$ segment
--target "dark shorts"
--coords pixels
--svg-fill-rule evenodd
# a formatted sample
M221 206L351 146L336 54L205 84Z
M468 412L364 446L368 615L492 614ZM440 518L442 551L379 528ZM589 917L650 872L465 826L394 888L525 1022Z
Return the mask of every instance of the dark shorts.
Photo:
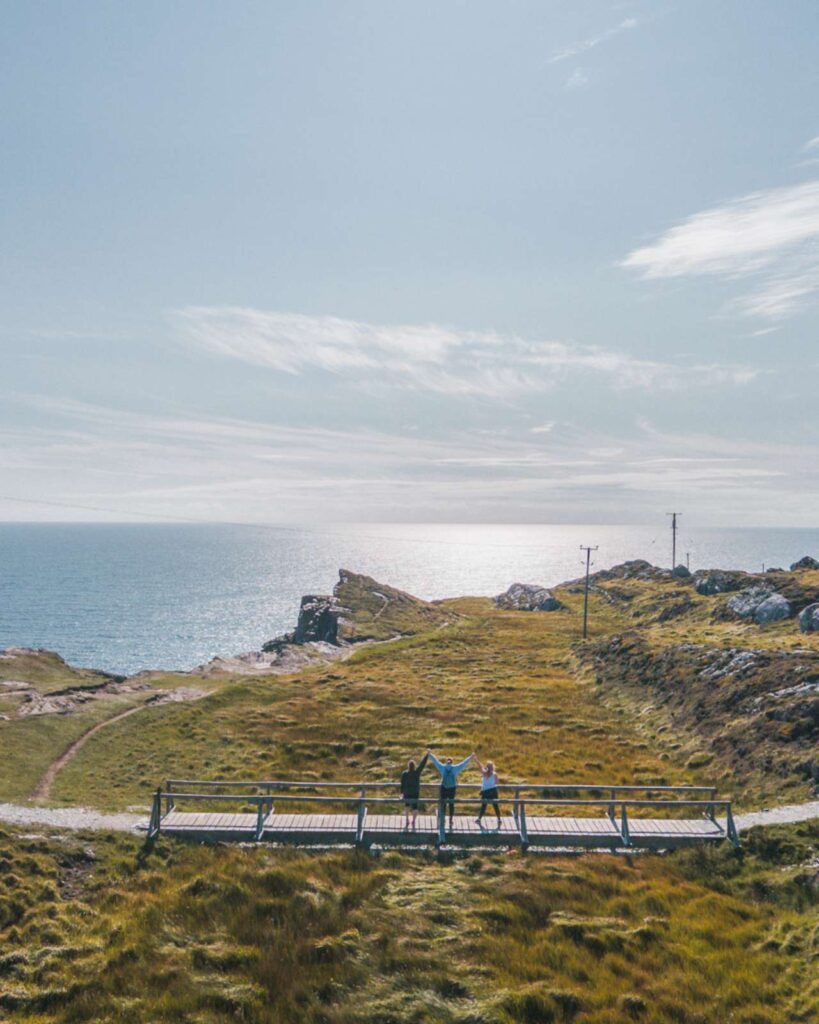
M413 796L405 795L402 797L405 808L409 809L418 810L420 802L420 796Z
M440 786L440 796L442 800L452 800L455 796L457 787L450 787Z
M491 788L493 789L481 790L481 800L486 803L498 801L498 788Z

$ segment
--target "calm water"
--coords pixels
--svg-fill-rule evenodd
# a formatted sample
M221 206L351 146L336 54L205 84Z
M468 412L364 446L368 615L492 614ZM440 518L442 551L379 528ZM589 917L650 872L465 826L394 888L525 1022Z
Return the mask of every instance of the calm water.
M144 668L189 668L214 656L257 649L264 640L293 627L302 593L331 591L339 566L359 571L428 599L467 594L493 595L516 581L554 584L582 574L579 544L599 544L595 567L606 567L629 558L643 557L657 564L670 564L670 533L665 522L656 527L622 526L389 525L298 529L219 525L0 524L0 648L12 644L53 648L70 662L128 674ZM683 532L678 543L678 562L690 551L691 566L760 569L762 564L786 566L805 554L819 555L819 529L702 529Z

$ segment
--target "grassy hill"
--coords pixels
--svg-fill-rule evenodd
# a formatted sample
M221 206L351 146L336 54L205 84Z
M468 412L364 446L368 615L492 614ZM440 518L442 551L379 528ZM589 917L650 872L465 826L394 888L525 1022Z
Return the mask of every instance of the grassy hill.
M549 857L475 853L441 860L432 855L190 847L163 837L153 849L130 837L36 835L8 828L0 837L0 1021L301 1022L308 1024L502 1024L650 1022L660 1024L778 1024L814 1020L819 1013L818 828L815 823L750 833L741 850L679 851L670 855ZM55 778L52 800L113 809L147 804L151 789L165 777L389 779L426 745L460 758L474 749L496 760L503 781L711 782L747 807L810 796L811 694L782 698L806 723L785 739L780 720L746 711L796 680L808 680L819 639L799 633L793 618L760 628L724 618L725 594L702 598L689 582L661 576L597 579L592 597L590 642L580 642L581 595L573 585L557 591L568 610L554 613L503 612L483 598L433 604L434 618L396 631L417 634L362 649L349 658L292 675L199 680L186 674L151 678L151 687L204 686L209 694L190 703L151 703L95 734ZM34 771L62 752L68 735L108 708L100 700L70 716L0 722L0 798L22 798ZM376 617L384 588L371 581L343 599ZM703 671L732 663L736 651L758 651L744 667L710 679ZM756 731L764 721L778 724L762 743ZM750 738L741 751L743 722ZM806 581L793 573L792 590Z

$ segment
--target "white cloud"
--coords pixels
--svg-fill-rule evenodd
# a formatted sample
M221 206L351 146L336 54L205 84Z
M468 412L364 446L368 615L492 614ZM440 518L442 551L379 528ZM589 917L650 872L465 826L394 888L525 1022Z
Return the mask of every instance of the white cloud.
M636 28L640 23L637 18L630 17L624 19L617 25L598 34L588 37L554 53L548 60L550 64L560 62L592 49L622 33Z
M674 278L709 274L731 280L756 275L757 281L753 292L735 301L732 307L745 315L765 317L774 320L790 315L802 308L819 287L819 180L756 192L694 215L666 232L655 242L632 251L620 265L639 271L646 278Z
M803 146L803 150L808 151L812 150L819 149L819 136L815 136L807 141Z
M492 432L455 429L445 438L383 431L306 428L198 414L160 416L44 397L16 396L4 401L26 405L40 413L36 426L6 430L0 456L5 492L19 500L6 506L0 496L0 516L20 518L20 500L33 499L30 515L66 519L66 507L120 520L143 516L253 522L357 521L378 519L464 521L537 521L571 507L576 518L661 513L670 498L682 495L701 518L734 516L746 522L776 513L782 521L809 521L819 494L819 461L816 445L749 441L663 432L645 423L637 430L594 430L557 420L546 436L523 428Z
M480 396L501 399L548 389L574 375L591 374L607 378L613 387L676 389L707 384L744 384L758 374L750 367L708 364L678 365L637 358L621 352L553 340L530 340L489 331L471 331L435 325L376 325L328 316L309 316L236 307L188 307L173 315L187 343L207 352L292 375L318 371L386 385L451 395Z

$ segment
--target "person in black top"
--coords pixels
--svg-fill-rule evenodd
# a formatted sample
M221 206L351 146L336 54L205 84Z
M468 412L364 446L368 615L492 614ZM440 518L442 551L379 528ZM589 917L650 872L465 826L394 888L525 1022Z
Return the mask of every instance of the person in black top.
M420 799L420 777L429 757L428 751L417 766L415 760L409 760L407 767L402 773L400 779L400 785L405 815L404 829L408 829L410 824L410 815L412 819L412 829L416 830L416 820Z

